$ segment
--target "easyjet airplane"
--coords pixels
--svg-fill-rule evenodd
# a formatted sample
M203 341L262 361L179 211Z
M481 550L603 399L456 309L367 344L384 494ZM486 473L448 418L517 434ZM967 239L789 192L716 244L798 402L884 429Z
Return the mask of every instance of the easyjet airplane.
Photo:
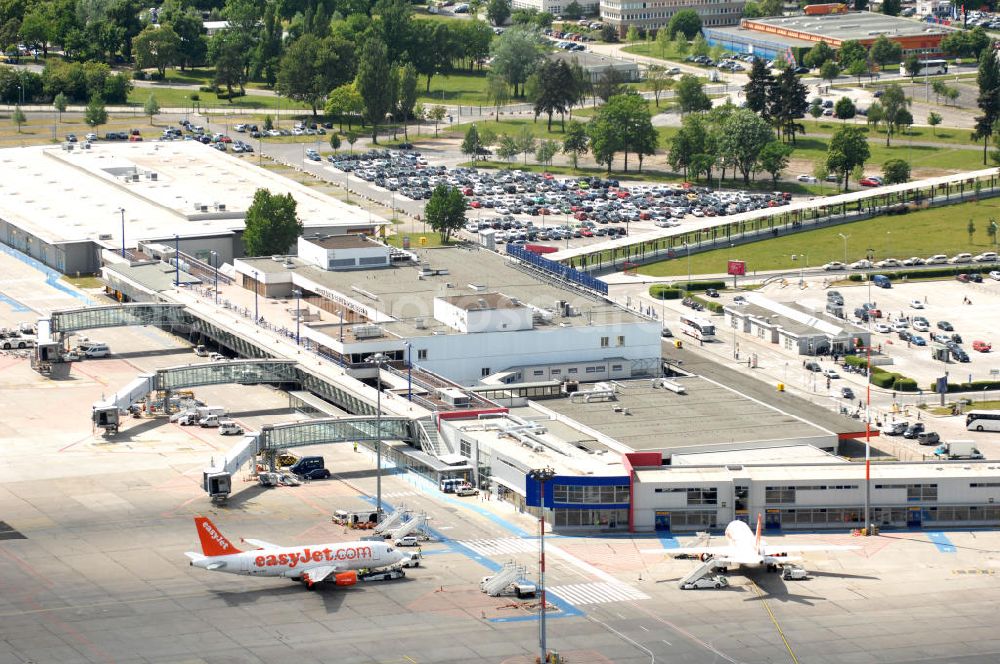
M286 547L254 539L241 540L257 549L242 551L233 546L207 517L195 517L195 523L203 553L187 552L191 566L208 570L242 575L292 578L304 582L310 590L315 584L330 580L341 586L354 585L357 581L357 569L380 568L398 563L407 556L382 541L360 541Z
M643 553L656 553L670 555L698 555L702 560L715 559L720 566L742 565L747 566L770 566L779 565L797 559L788 556L789 553L854 550L861 547L846 545L769 545L762 537L762 516L758 514L756 533L752 532L745 522L738 520L730 521L725 530L725 538L728 544L723 546L710 546L664 549L642 550Z

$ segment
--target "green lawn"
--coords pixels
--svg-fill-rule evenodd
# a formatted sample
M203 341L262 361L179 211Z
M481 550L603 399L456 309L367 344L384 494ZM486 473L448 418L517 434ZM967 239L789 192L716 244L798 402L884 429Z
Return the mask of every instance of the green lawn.
M622 52L671 61L682 61L685 56L677 53L674 44L670 41L661 52L659 43L637 43L622 48Z
M982 155L978 151L959 148L944 148L915 144L911 146L908 137L894 137L890 147L885 147L884 136L877 139L873 138L869 143L871 155L865 170L872 172L879 170L884 162L890 159L904 159L914 168L930 168L950 170L973 170L982 168ZM797 139L793 157L813 161L826 157L829 139L825 138L811 138L807 135Z
M868 248L873 249L877 258L923 256L939 253L952 254L963 252L980 253L995 248L986 231L990 217L1000 218L1000 199L990 199L977 203L968 203L926 210L901 216L888 216L794 234L741 246L694 254L690 257L692 274L725 273L726 261L731 259L746 260L748 272L818 266L830 261L844 261L844 242L838 233L849 236L847 258L849 262L864 258ZM639 267L641 273L653 276L673 276L688 275L687 258L679 258ZM970 217L977 229L970 244L966 229ZM791 260L791 255L799 255L796 261Z
M549 132L547 128L547 120L546 116L540 116L536 122L531 119L521 119L513 120L503 119L498 122L484 115L483 120L475 122L480 132L488 128L499 136L503 134L515 135L519 134L523 127L528 127L535 137L541 139L549 138L562 141L563 136L560 123L555 115L552 125L553 131ZM446 120L439 128L439 134L447 136L463 136L468 129L468 124L449 126ZM424 131L424 135L433 137L433 124L431 124L430 131Z
M429 93L426 86L426 77L422 76L418 77L418 101L426 105L433 104L460 104L472 106L485 106L490 105L486 95L487 85L486 71L481 72L465 72L448 75L435 75L432 79ZM511 104L520 100L511 100Z
M188 108L192 107L191 94L197 94L199 98L198 104L203 111L210 110L214 112L221 112L228 108L237 109L307 109L306 104L275 96L249 95L235 99L231 102L227 100L220 100L216 94L168 87L157 87L153 88L137 87L129 94L128 103L132 105L143 106L150 94L154 95L161 108Z
M178 69L167 69L166 72L165 82L172 84L183 84L205 86L212 85L215 73L215 70L211 68L195 68L182 71ZM264 81L250 81L245 84L245 88L267 89L268 87Z
M894 135L893 142L900 140L927 143L943 143L963 145L974 145L970 138L970 130L940 126L934 131L929 127L911 127L905 135L899 136ZM884 143L884 131L876 132L864 124L849 121L845 123L838 120L820 120L806 119L801 121L807 128L807 135L820 134L833 134L845 124L853 124L873 138L880 137Z

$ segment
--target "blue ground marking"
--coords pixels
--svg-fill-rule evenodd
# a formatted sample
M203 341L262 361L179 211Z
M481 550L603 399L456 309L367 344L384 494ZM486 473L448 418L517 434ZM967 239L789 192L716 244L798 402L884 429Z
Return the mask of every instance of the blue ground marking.
M475 552L457 541L453 540L437 530L428 526L426 530L439 542L446 545L449 552L459 553L484 566L493 573L499 572L503 568L500 564ZM583 616L583 612L561 598L551 593L547 593L546 601L559 609L558 613L546 614L547 619L575 617ZM540 617L536 615L527 615L508 618L501 618L487 619L487 622L494 622L499 623L537 621ZM478 512L486 510L478 509L473 505L451 498L446 497L446 500L474 509ZM504 521L500 520L501 525L513 532L525 533L524 531ZM360 496L361 499L373 505L377 503L377 498L369 496ZM382 500L383 509L390 511L396 510L390 503ZM412 479L417 479L412 472L403 476ZM429 481L425 480L427 485L434 486ZM439 554L447 551L435 551ZM487 516L497 516L488 513Z
M938 531L930 531L926 533L931 542L936 546L941 553L956 553L957 550L945 533Z
M87 304L91 304L95 302L90 297L75 290L59 282L62 276L58 271L47 266L36 259L20 251L6 245L0 243L0 251L1 251L45 274L47 285Z
M0 301L9 306L14 313L24 313L34 311L34 310L20 302L0 292Z
M674 549L680 547L679 543L673 535L665 534L658 536L659 541L664 549Z

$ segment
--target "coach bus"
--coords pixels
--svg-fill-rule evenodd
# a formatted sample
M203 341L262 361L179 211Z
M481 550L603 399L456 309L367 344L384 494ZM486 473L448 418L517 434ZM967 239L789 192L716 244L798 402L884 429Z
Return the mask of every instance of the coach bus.
M989 431L1000 432L1000 410L974 410L967 412L966 421L967 430L974 431Z
M946 60L941 59L920 60L920 68L917 75L935 75L948 73L948 64ZM909 73L906 68L905 63L900 63L900 76L907 76Z
M680 319L680 326L683 333L702 341L713 341L715 338L715 325L708 320L697 316L682 316Z

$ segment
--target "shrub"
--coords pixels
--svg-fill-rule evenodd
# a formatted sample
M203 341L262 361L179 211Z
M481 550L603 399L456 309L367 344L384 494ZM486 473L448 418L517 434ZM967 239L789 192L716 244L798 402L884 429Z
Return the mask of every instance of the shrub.
M867 365L867 361L866 357L862 356L854 355L848 355L844 357L845 364L850 366L859 367L863 367ZM878 367L873 367L874 369Z
M960 383L947 383L947 392L983 391L985 389L1000 389L1000 381L981 380L970 383L966 382ZM936 383L930 383L927 389L933 393L936 388Z
M192 93L189 98L193 101L199 101L200 99L200 95L196 93Z
M899 376L893 384L892 389L897 391L908 392L914 392L918 390L918 385L915 379Z
M898 377L894 374L883 371L875 371L873 370L870 377L870 382L878 387L887 388L891 387Z
M720 280L718 281L702 281L676 284L675 287L690 291L704 291L710 288L721 289L725 288L725 282Z
M218 93L218 88L213 85L208 86L200 86L198 91L205 93Z
M863 274L852 274L850 275L849 276L849 280L852 281L858 282L862 281Z
M144 71L139 69L133 71L132 76L133 80L146 80L146 75Z
M153 71L148 74L148 79L154 81L160 81L165 79L165 75L157 71Z
M720 303L712 300L708 300L701 297L693 296L691 299L703 305L706 309L715 313L723 313L723 305Z
M673 287L662 284L655 284L649 288L649 294L656 299L666 300L681 299L681 291Z

